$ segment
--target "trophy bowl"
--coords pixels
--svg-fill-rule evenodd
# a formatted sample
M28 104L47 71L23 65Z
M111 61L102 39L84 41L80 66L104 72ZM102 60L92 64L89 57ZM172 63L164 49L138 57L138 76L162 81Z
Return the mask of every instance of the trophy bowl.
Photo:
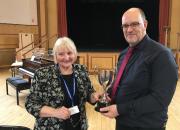
M108 96L107 91L111 85L114 79L114 71L112 70L99 70L97 76L98 76L98 80L99 84L103 87L103 94L99 100L96 104L95 110L99 112L100 110L100 108L105 107L109 105L110 105L110 103L107 97Z

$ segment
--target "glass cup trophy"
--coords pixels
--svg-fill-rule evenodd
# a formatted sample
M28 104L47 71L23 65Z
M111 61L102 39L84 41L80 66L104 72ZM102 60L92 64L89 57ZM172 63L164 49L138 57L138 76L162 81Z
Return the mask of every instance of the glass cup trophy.
M97 73L98 78L98 82L99 82L103 89L103 94L100 98L98 102L96 103L95 110L99 112L100 110L100 108L105 107L109 105L110 105L110 103L107 97L108 93L107 95L107 91L112 84L112 83L114 79L114 71L112 70L98 70Z

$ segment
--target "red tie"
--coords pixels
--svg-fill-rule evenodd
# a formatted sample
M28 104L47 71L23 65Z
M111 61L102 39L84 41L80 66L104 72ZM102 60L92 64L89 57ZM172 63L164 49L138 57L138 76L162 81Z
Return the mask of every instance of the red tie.
M131 56L134 49L133 47L129 47L127 52L123 60L118 72L117 77L115 81L112 89L112 93L111 98L113 102L115 95L115 94L119 84L121 78L124 70L126 66L126 64L127 64L129 59Z

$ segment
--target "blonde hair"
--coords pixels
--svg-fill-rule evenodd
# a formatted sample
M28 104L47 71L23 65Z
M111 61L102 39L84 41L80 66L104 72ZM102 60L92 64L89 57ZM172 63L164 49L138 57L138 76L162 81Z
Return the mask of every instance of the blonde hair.
M77 57L77 51L76 47L74 43L70 38L66 37L60 37L62 38L58 38L55 43L53 49L53 55L55 64L57 64L57 61L56 54L59 49L66 49L70 50L74 53L75 57L74 62L76 61Z

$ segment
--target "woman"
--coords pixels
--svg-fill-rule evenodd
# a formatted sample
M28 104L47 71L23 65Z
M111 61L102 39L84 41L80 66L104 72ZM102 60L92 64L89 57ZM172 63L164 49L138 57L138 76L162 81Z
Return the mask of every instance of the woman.
M25 105L27 111L33 115L36 119L36 121L34 129L37 130L87 130L87 122L85 108L85 104L87 100L90 104L95 104L98 99L100 95L96 93L92 86L86 69L83 65L75 64L77 57L77 51L75 46L72 40L66 37L58 39L55 44L53 50L54 59L55 65L50 66L41 68L37 70L35 74L32 82L32 86L30 90L30 94L27 98Z

